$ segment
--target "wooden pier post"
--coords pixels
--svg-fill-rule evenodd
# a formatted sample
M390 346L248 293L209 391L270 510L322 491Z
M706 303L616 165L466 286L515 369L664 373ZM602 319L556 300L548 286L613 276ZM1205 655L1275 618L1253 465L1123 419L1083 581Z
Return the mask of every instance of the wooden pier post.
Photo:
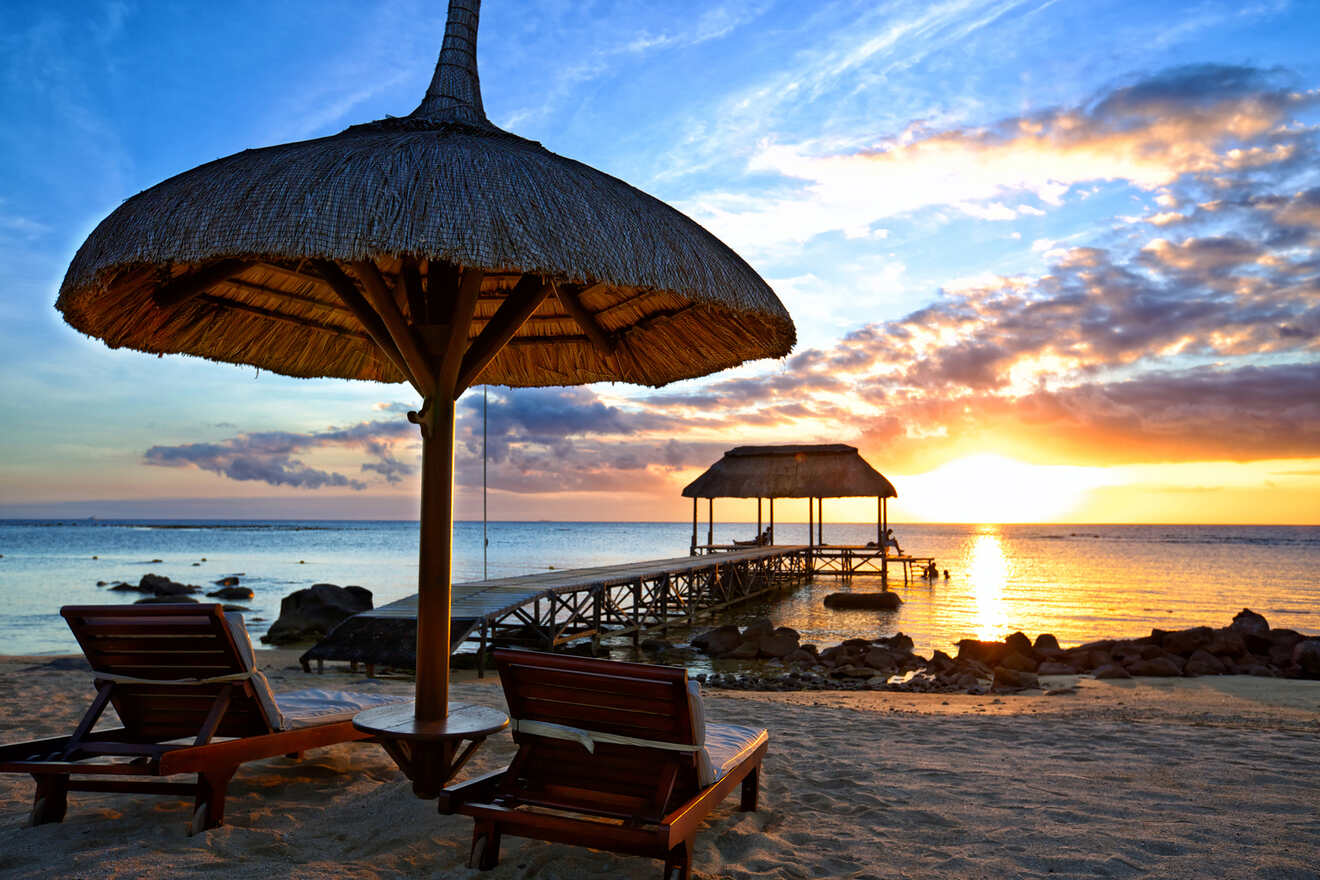
M707 542L708 546L713 546L713 497L708 499L708 538Z
M641 621L640 614L642 585L642 581L639 579L633 583L633 601L632 605L633 627L632 638L634 649L639 648L640 640Z

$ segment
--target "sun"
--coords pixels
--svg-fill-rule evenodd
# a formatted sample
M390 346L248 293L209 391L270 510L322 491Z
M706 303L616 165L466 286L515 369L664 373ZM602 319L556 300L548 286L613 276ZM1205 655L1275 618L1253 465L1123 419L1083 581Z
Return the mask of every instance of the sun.
M1035 465L991 454L978 454L949 462L927 473L904 478L902 482L902 504L904 512L922 520L948 522L997 523L1048 522L1062 517L1079 508L1091 490L1112 483L1113 477L1104 468Z

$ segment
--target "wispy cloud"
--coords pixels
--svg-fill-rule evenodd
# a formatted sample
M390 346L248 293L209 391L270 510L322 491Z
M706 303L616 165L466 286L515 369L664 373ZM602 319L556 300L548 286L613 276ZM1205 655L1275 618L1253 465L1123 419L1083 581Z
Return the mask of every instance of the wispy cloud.
M1060 204L1073 186L1094 181L1122 181L1151 192L1190 174L1205 178L1283 163L1295 159L1299 141L1310 136L1306 130L1281 126L1320 101L1320 92L1299 92L1278 72L1236 67L1205 65L1173 69L1100 94L1084 104L1007 118L990 127L934 131L917 124L899 136L864 149L836 154L821 142L764 142L747 163L750 173L772 173L789 183L764 195L738 191L712 192L689 200L684 207L740 249L763 250L782 242L804 242L824 233L869 227L883 219L943 205L980 219L1005 220Z

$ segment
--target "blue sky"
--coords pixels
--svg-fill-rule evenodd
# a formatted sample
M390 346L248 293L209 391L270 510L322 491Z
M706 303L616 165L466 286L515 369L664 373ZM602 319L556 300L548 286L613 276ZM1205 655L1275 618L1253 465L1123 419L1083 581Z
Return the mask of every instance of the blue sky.
M491 393L493 510L498 517L682 519L678 489L727 448L744 442L849 441L895 481L911 518L1320 520L1320 296L1318 292L1320 67L1314 47L1320 10L1308 3L922 2L729 3L488 3L482 11L479 57L485 108L494 123L617 176L685 211L725 240L768 280L795 316L800 340L794 355L655 391L618 386ZM63 325L52 304L77 245L121 200L177 172L243 149L331 134L355 123L411 112L427 86L444 27L442 3L9 3L1 7L0 346L0 515L415 516L416 450L397 410L416 403L406 387L289 378L192 359L113 351ZM460 404L459 516L477 512L478 394ZM985 473L1041 492L1035 507L956 506L951 492L1005 493Z

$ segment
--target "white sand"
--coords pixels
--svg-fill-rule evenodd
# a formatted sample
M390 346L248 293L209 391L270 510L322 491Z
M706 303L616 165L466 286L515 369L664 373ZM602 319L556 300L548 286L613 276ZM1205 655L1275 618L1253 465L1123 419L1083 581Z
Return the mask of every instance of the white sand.
M737 813L735 793L715 812L697 839L695 876L703 878L943 877L1203 877L1320 878L1320 683L1228 678L1103 682L1081 679L1073 695L983 697L871 693L707 694L710 717L767 726L772 732L758 813ZM33 786L28 776L0 775L0 877L416 877L658 878L660 862L507 838L500 867L486 874L465 868L471 820L437 815L432 802L419 801L379 746L352 743L312 752L301 763L281 758L245 765L231 783L226 826L192 838L184 835L191 804L162 797L71 792L69 815L62 824L24 828ZM92 694L87 672L27 669L52 658L0 658L0 742L69 732ZM294 652L263 652L260 659L277 691L315 685L409 693L412 683L333 673L308 677L295 667ZM469 674L452 688L455 698L503 705L496 680L472 681ZM501 767L513 751L507 733L485 747L465 774Z

